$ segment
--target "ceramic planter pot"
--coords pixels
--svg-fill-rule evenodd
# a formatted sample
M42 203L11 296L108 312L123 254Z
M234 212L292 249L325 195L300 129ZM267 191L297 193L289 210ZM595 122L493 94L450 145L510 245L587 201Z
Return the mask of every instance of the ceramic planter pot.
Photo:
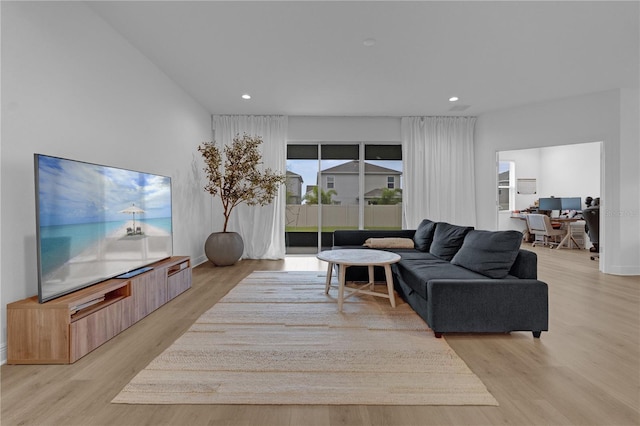
M211 234L207 239L205 243L205 253L208 259L217 266L227 266L235 264L242 256L244 248L244 244L240 235L235 232L217 232Z

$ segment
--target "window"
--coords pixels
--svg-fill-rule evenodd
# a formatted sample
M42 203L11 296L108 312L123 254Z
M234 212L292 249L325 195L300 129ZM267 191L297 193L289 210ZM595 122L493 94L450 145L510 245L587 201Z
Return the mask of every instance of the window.
M392 176L388 176L387 179L387 188L390 189L394 189L395 187L395 178Z
M327 176L326 179L326 188L329 189L334 189L335 187L334 176Z
M515 199L514 195L515 193L515 163L511 161L499 161L498 168L498 201L499 211L510 211L515 209Z

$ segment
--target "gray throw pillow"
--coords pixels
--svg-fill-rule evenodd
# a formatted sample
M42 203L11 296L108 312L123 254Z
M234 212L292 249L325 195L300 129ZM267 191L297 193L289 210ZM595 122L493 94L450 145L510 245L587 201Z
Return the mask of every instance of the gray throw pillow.
M413 238L414 244L415 249L425 252L429 251L433 238L434 233L436 225L436 222L431 221L427 219L423 219L417 228Z
M450 261L458 251L462 245L466 234L475 228L454 225L444 222L437 222L432 243L429 252L438 257L445 260Z
M476 230L468 232L464 240L463 245L451 261L451 263L479 273L488 277L498 279L506 277L515 261L519 251L523 236L521 232L512 230L508 231L489 231Z

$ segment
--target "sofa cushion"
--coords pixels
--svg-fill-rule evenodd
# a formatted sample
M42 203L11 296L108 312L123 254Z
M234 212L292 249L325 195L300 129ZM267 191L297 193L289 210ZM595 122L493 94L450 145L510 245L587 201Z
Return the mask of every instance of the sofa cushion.
M434 232L436 227L436 222L431 221L425 218L419 225L414 234L413 239L416 249L424 252L428 252L432 243L433 239Z
M414 243L412 239L408 238L387 237L385 238L368 238L362 246L375 249L377 248L414 249Z
M479 273L488 277L500 279L506 277L510 270L518 254L522 239L522 232L513 230L507 231L494 231L472 230L465 237L462 246L452 259L451 263Z
M400 255L402 260L426 260L424 261L432 260L436 260L441 261L443 260L427 252L417 251L419 250L394 250L392 251Z
M486 277L480 274L462 267L454 265L449 262L439 258L434 258L428 259L422 259L418 260L408 259L401 259L398 263L392 264L392 270L399 275L399 279L416 292L423 298L427 300L427 283L432 280L437 279L454 279L463 280L486 279Z
M455 225L444 222L438 222L436 225L432 243L429 249L430 253L444 260L450 261L458 251L463 244L466 234L475 228Z
M412 238L416 230L337 230L333 232L333 246L349 246L362 245L367 238L380 238L391 237Z

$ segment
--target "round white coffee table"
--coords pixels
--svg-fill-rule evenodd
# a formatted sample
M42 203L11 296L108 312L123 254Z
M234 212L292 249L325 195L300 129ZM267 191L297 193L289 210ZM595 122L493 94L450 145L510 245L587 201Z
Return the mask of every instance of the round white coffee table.
M385 251L368 249L340 249L336 250L328 250L320 252L317 256L318 259L328 262L328 267L326 280L325 293L328 294L331 282L333 266L339 265L338 310L342 312L343 301L354 294L359 293L388 298L392 307L396 307L394 292L393 280L390 265L399 261L402 258L397 254ZM345 271L350 266L368 266L369 282L358 288L346 288L349 293L345 298ZM387 287L387 293L374 292L374 266L380 266L384 267ZM365 290L368 286L371 290Z

